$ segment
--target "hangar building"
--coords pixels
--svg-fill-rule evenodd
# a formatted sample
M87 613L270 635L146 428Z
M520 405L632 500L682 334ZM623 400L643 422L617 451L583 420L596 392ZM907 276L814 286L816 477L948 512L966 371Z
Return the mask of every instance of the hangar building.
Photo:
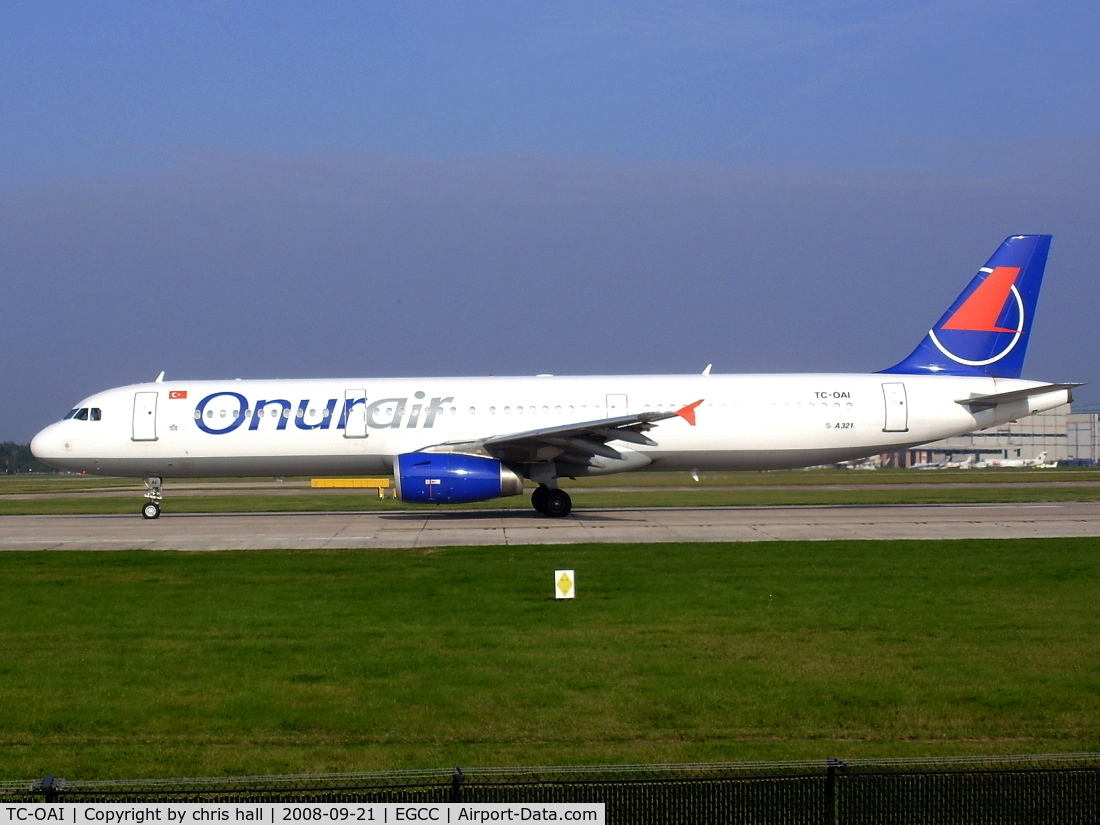
M910 467L948 461L966 464L1002 460L1016 461L1037 459L1045 451L1047 463L1094 465L1100 460L1100 412L1073 412L1068 404L1049 411L1026 417L1010 423L931 443L920 447L881 456L880 465L886 467Z

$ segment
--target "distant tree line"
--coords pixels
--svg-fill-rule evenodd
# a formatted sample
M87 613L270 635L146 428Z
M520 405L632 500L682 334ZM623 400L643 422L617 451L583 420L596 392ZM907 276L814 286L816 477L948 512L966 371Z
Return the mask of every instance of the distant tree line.
M34 458L28 445L20 445L13 442L1 442L0 447L0 474L10 475L12 474L33 472L37 473L54 471Z

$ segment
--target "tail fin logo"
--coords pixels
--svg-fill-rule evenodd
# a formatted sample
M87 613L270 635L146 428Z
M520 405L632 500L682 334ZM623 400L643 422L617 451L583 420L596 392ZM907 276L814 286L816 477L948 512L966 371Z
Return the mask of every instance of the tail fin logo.
M929 332L929 338L944 356L960 364L973 367L982 367L998 362L1010 354L1018 344L1025 329L1025 303L1015 283L1021 271L1020 267L999 266L992 268L981 268L986 276L948 317Z
M1016 378L1020 377L1051 243L1051 235L1012 235L1002 243L907 358L883 372L903 374L946 374Z

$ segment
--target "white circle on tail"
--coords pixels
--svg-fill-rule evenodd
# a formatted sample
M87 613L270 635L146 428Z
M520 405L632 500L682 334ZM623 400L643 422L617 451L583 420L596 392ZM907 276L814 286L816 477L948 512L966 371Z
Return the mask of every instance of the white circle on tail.
M949 351L938 339L934 330L929 330L929 337L939 350L947 357L956 362L964 365L977 367L984 366L994 363L1004 358L1014 349L1023 333L1025 322L1024 305L1020 294L1016 286L1012 285L1010 289L1017 303L1019 318L1018 326L1011 340L1005 348L991 358L980 360L973 360L965 359Z

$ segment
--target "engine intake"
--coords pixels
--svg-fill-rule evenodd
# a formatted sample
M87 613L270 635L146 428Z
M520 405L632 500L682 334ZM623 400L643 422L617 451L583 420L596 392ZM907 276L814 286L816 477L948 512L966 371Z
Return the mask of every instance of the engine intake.
M455 453L437 453L415 452L397 456L394 473L397 498L407 502L452 503L468 503L523 493L523 479L496 459Z

